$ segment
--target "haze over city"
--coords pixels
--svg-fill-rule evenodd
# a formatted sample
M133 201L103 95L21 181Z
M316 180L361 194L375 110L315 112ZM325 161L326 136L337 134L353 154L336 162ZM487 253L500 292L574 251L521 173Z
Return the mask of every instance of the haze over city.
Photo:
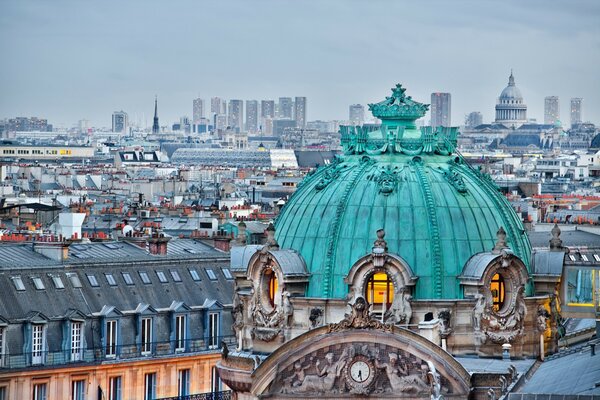
M0 89L0 118L36 115L47 119L57 127L72 127L79 119L90 119L92 126L110 126L112 111L124 109L134 122L151 125L154 95L158 95L160 120L168 124L191 112L191 99L218 96L227 99L276 99L282 96L307 96L307 119L347 119L348 104L374 102L396 82L404 84L415 99L428 103L431 92L440 91L452 93L452 122L461 123L468 112L481 111L484 121L492 121L497 96L507 82L511 68L529 108L528 117L543 121L544 96L559 95L565 123L570 97L584 97L583 120L600 122L600 80L597 73L600 62L600 3L593 1L502 1L435 1L422 4L382 1L259 1L197 2L120 1L89 2L59 1L0 1Z

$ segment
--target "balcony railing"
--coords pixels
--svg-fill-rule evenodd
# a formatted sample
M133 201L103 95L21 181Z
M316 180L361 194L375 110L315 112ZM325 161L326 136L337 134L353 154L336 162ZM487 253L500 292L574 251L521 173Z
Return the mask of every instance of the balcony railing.
M179 396L157 399L158 400L232 400L232 391L221 391L219 392L212 392L196 394L184 396Z
M81 365L118 360L141 359L162 356L221 351L223 341L230 347L236 347L236 338L232 335L209 338L194 338L185 340L181 342L171 341L150 342L150 352L146 351L148 346L143 347L141 343L125 344L119 344L115 346L89 347L78 353L74 353L70 350L31 352L7 352L1 356L0 370L6 368L10 369L61 366L69 364Z

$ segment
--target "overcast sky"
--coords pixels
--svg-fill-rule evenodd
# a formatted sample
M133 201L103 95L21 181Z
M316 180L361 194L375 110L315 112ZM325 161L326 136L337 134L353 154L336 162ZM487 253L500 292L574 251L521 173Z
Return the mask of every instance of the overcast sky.
M170 124L183 115L192 115L192 98L218 96L228 99L276 99L281 96L308 96L308 119L347 119L349 104L380 101L397 81L403 84L415 99L429 104L431 91L449 91L452 95L452 124L463 124L466 112L481 111L486 122L492 120L497 96L506 85L511 67L528 107L528 116L542 122L544 96L560 95L561 119L568 126L570 97L584 97L584 119L600 124L600 1L522 1L376 1L243 0L239 1L61 1L0 0L0 118L23 116L43 116L57 126L70 127L83 117L96 126L110 126L112 112L122 109L143 122L142 115L151 124L154 96L158 94L161 125Z

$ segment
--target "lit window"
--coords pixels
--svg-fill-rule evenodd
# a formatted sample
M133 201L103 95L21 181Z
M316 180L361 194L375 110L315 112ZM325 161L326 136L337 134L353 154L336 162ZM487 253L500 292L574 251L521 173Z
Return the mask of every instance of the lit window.
M37 290L44 290L45 288L45 287L41 278L37 277L32 277L32 280L34 285Z
M99 284L95 276L93 275L88 275L86 274L87 277L89 282L92 287L98 287L99 285Z
M33 400L46 400L47 398L47 384L45 383L41 383L37 384L33 384Z
M56 289L64 289L64 285L60 276L56 275L50 275L54 285Z
M119 376L114 376L116 377L111 377L109 380L109 393L108 400L122 400L121 389L122 384L121 383L121 377Z
M229 269L224 268L223 270L222 268L222 271L224 275L226 278L227 279L233 279L233 277Z
M112 286L116 286L117 284L115 279L113 275L111 274L105 274L106 279L109 285Z
M186 315L177 315L175 318L175 351L185 351L185 345L186 333L185 329L186 321Z
M151 353L152 339L152 318L143 318L141 321L141 351L142 355L147 355Z
M143 271L139 271L139 274L141 279L144 284L150 284L151 282L151 281L147 272Z
M505 285L503 275L496 273L492 278L490 286L490 290L492 295L492 303L494 311L498 311L502 308L504 304L505 294Z
M156 271L156 273L158 277L160 282L162 283L166 283L167 281L166 275L165 275L163 271Z
M201 279L199 275L199 274L196 269L190 269L189 272L191 276L194 281L200 281Z
M67 276L71 282L72 286L75 288L81 288L82 286L81 282L78 276L74 273L68 273Z
M206 269L206 272L210 280L217 280L217 278L213 270L211 269Z
M182 280L178 272L179 271L174 270L170 270L171 276L172 276L174 281L177 282L181 282Z
M127 285L132 285L134 284L133 280L131 276L128 272L122 272L122 275L124 280Z
M389 309L393 301L394 295L394 285L387 273L383 272L379 272L372 275L367 282L365 290L365 298L369 304L372 304L375 311L380 311L383 307L385 302L385 310Z
M106 332L105 337L106 335L105 355L108 357L115 357L117 348L117 320L110 320L106 322Z
M10 279L12 279L14 284L17 291L25 291L25 287L21 277L19 276L15 276Z

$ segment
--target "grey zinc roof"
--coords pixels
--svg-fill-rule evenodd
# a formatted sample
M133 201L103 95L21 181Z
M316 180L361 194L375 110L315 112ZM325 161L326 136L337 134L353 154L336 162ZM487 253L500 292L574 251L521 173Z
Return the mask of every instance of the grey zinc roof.
M563 227L560 237L563 242L563 245L568 247L577 246L600 247L600 235L580 230L565 230ZM532 247L549 247L549 241L551 238L550 232L528 232L528 234Z
M232 247L230 250L230 266L232 271L238 271L243 272L247 271L247 267L251 257L258 251L264 247L261 245L247 245L249 246Z
M40 254L33 251L32 244L0 244L0 270L1 270L7 267L20 265L35 266L45 266L57 263L52 260L47 258Z
M501 255L497 254L493 254L489 252L483 253L478 253L472 256L466 263L460 276L460 278L474 280L478 280L482 277L486 267L495 259Z
M270 252L276 260L280 266L282 270L284 276L307 276L309 275L304 261L298 252L294 250L288 249L283 250L279 250Z
M533 252L532 259L532 270L534 275L552 275L559 276L562 274L562 270L565 253L561 251L537 250Z

